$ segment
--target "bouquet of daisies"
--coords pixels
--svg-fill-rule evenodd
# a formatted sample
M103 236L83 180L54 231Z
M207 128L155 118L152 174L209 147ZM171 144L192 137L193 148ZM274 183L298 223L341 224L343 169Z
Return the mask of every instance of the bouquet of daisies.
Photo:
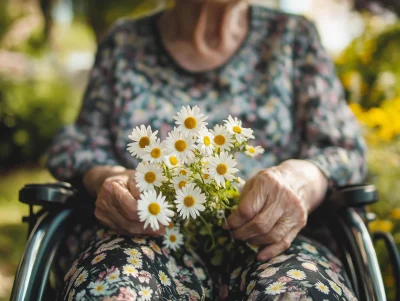
M177 251L184 242L195 242L197 234L207 236L210 242L206 244L207 251L213 251L218 244L222 245L229 241L225 236L216 237L217 233L221 232L221 227L225 220L225 215L237 205L239 197L239 187L243 184L243 180L236 176L239 170L235 167L237 163L234 157L235 153L242 152L250 157L254 157L265 152L261 147L249 145L248 141L254 138L252 129L242 127L242 122L236 118L229 116L223 125L217 125L212 129L207 128L207 118L197 106L191 107L183 107L174 117L176 127L169 133L165 141L161 141L157 136L158 131L153 131L150 126L146 127L142 125L135 128L129 137L133 142L128 145L128 150L131 154L141 160L136 170L136 184L141 193L138 203L138 214L145 228L149 226L154 230L158 230L161 225L167 226L164 242L165 247ZM215 231L216 225L220 229Z

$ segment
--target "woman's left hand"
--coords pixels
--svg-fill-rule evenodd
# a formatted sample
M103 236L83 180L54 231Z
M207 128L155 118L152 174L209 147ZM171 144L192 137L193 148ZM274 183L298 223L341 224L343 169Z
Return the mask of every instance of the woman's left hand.
M288 249L300 230L306 225L308 214L322 202L327 189L327 179L317 167L310 162L299 160L289 160L278 166L263 170L247 182L243 189L241 198L238 208L227 218L227 227L229 227L234 238L256 245L266 245L259 253L257 257L259 261L265 261L278 255Z

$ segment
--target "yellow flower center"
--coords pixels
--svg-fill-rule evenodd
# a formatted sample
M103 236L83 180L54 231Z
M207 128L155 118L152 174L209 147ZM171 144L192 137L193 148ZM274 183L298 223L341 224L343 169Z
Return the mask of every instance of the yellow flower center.
M103 285L99 285L95 288L97 292L100 292L104 290L104 289Z
M208 179L209 178L209 174L203 174L204 179Z
M151 157L156 159L160 157L161 155L161 150L158 148L154 148L151 152Z
M204 141L204 145L207 146L209 146L211 142L209 137L207 136L205 136L203 140Z
M177 151L182 152L186 150L187 146L186 142L183 140L179 140L175 142L175 146L176 150L179 150Z
M149 212L153 215L156 215L160 213L161 209L160 205L157 203L151 203L148 207Z
M174 225L171 221L168 226L167 225L168 229L172 229L174 226Z
M183 175L187 175L187 171L183 169L181 171L180 169L180 174Z
M236 134L240 134L242 132L242 128L238 126L234 126L233 129L233 130Z
M247 150L252 154L256 153L255 152L255 149L252 147L251 147Z
M216 167L216 169L218 174L221 175L225 175L227 173L228 169L227 165L222 163L220 164Z
M174 166L178 164L178 161L176 157L174 156L172 156L169 158L170 164Z
M217 145L221 145L220 146L225 144L226 140L224 136L222 135L218 135L214 137L214 141Z
M171 242L175 242L176 240L176 236L174 235L170 235L170 240Z
M156 179L156 174L153 172L147 172L144 177L145 181L150 184L154 183Z
M197 124L197 122L195 118L193 117L189 117L185 119L184 123L186 128L191 129L192 129L196 128Z
M187 182L185 181L180 181L178 185L180 189L181 189L186 186Z
M139 142L139 146L142 148L144 148L150 144L150 140L149 137L145 136L147 137L142 137Z
M195 205L195 198L194 200L193 196L188 196L184 198L184 205L187 207L191 207Z

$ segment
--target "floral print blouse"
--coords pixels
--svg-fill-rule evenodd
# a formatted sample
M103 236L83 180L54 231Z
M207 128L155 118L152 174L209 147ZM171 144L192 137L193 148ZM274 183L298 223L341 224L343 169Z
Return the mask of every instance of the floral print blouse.
M208 127L221 122L230 115L239 117L245 126L254 129L255 145L261 145L266 151L259 159L237 158L243 179L247 179L258 170L273 166L292 157L309 160L319 167L330 180L331 187L362 181L366 172L365 161L365 145L356 120L346 104L341 86L330 58L322 46L315 26L305 18L255 6L250 8L249 31L245 40L233 57L221 67L207 72L193 73L182 69L167 52L161 41L156 24L158 14L138 20L124 20L117 23L99 46L94 66L91 72L81 111L75 123L64 127L56 136L48 154L48 167L57 179L68 181L82 175L95 165L120 165L134 169L138 162L127 152L128 136L134 127L143 124L159 130L160 139L165 139L173 123L173 116L184 105L198 105L202 112L209 116Z

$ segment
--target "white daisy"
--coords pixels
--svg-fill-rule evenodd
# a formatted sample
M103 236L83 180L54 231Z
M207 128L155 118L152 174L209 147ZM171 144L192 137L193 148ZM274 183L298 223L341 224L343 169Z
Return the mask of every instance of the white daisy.
M164 156L163 161L164 159L164 162L167 166L169 168L173 168L177 167L181 165L179 161L175 155L166 155L168 156Z
M271 284L265 289L265 293L271 295L277 295L282 293L286 291L286 288L285 283L277 281Z
M237 163L233 156L226 152L221 152L220 155L216 155L210 158L210 162L208 166L208 174L215 180L218 185L225 187L225 180L231 181L235 178L233 174L239 171L235 167Z
M183 167L179 167L175 169L174 170L174 174L177 175L182 175L188 177L190 177L192 174L191 170L188 168L181 166Z
M316 254L318 253L317 249L313 246L307 243L303 242L302 245L302 247L306 250L311 253Z
M253 290L256 284L256 282L257 281L253 280L248 284L246 291L247 294L250 294Z
M75 287L81 285L85 280L86 282L86 280L88 276L88 273L85 269L77 278L75 281L74 285Z
M314 285L317 290L327 295L328 293L329 295L329 291L330 291L328 286L324 285L322 282L319 281Z
M173 131L169 132L168 136L166 139L166 143L167 151L172 155L176 156L178 160L182 163L189 163L193 160L195 156L193 151L195 147L194 141L192 137L186 136L175 128Z
M88 287L88 288L92 290L90 291L92 295L97 296L104 295L107 291L109 288L109 286L107 282L99 281L95 281L97 282L91 282Z
M190 184L190 181L188 177L183 175L178 175L178 176L173 178L172 182L173 186L177 192L177 190L180 190L188 184Z
M242 125L242 121L237 118L238 117L232 118L232 115L227 118L229 119L224 121L226 127L229 132L235 136L237 141L240 142L246 141L249 139L254 139L253 132L253 130L248 128L243 128Z
M225 218L225 211L223 210L218 210L216 215L218 219L221 219Z
M174 228L171 229L167 228L166 230L166 234L164 235L164 239L163 243L165 247L171 249L175 251L176 250L180 248L180 247L183 243L183 236L179 231L178 229Z
M232 148L234 140L232 135L226 128L226 127L220 125L216 125L213 130L210 130L210 131L214 137L213 142L213 144L217 147L222 151L228 150L226 151L228 151Z
M140 191L148 190L152 190L156 187L160 187L162 184L162 182L166 180L165 176L163 174L163 170L161 166L157 164L153 163L152 164L140 163L137 167L135 177L137 185Z
M199 212L205 210L204 204L206 200L205 195L201 192L200 188L197 187L193 184L187 184L182 190L178 190L177 193L175 202L177 206L177 210L184 219L189 218L189 215L196 219L196 216L201 214Z
M129 248L124 250L124 253L130 256L131 257L141 258L142 256L142 255L138 249L134 248Z
M260 273L259 277L263 278L267 278L272 276L276 274L276 273L279 269L280 268L273 267L269 267L264 270L264 271Z
M255 147L250 145L246 145L246 149L245 154L249 157L255 157L259 155L264 153L264 149L260 146L255 146Z
M137 269L141 269L143 264L143 262L141 258L133 257L129 257L127 260L128 263L133 267Z
M175 119L178 126L178 130L182 132L185 136L195 136L208 124L205 121L208 117L200 113L200 110L198 106L191 108L188 105L186 108L182 107L181 111L177 113L177 115L173 117Z
M102 254L97 255L91 262L92 265L96 264L105 259L106 258L106 254L104 253L100 253Z
M307 269L316 272L314 271L318 271L318 267L313 263L309 262L306 262L302 263L302 266Z
M163 271L159 271L159 278L162 285L167 286L171 285L171 282L169 278Z
M214 140L214 136L206 129L201 131L197 140L198 145L198 149L202 155L208 156L212 154L214 149L213 140Z
M286 273L287 275L288 276L293 279L298 280L304 280L306 278L306 274L302 271L296 269L292 269L290 270Z
M341 289L335 282L328 280L329 284L331 287L337 294L342 295L342 291Z
M155 191L144 191L140 196L138 203L138 214L141 222L145 222L144 226L145 230L150 223L152 230L159 230L159 222L163 225L167 226L171 220L171 218L174 214L173 210L167 209L172 205L168 205L165 201L165 197L160 192L159 196Z
M138 275L138 271L135 267L134 265L129 264L124 266L123 267L123 274L130 276L132 276L136 278Z
M140 285L139 295L141 296L141 300L146 301L150 301L152 296L153 290L149 287L142 286Z
M161 163L165 154L166 149L165 151L164 143L161 142L159 138L150 142L150 146L149 144L144 150L144 153L142 157L144 161L152 163Z
M127 149L131 154L133 156L137 156L135 157L139 158L144 154L144 150L150 143L156 139L156 134L157 136L158 131L152 132L150 125L146 128L143 124L139 127L134 128L131 134L132 135L128 135L129 139L133 140L134 142L128 144L128 148Z
M106 280L110 283L119 282L120 280L120 272L118 269L108 275L106 278Z

